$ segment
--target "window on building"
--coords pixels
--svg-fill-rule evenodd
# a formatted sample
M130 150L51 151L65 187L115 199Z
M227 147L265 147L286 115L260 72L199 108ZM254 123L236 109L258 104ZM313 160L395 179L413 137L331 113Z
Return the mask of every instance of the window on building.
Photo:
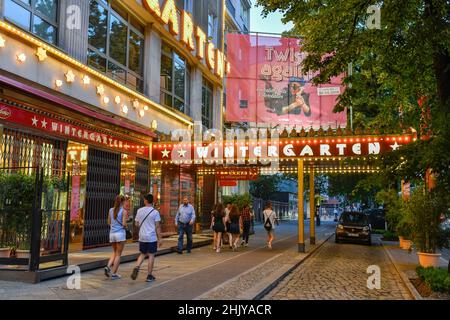
M249 23L249 12L250 8L242 1L241 2L241 17L244 23L244 28L248 28L247 27Z
M208 38L213 41L213 42L217 47L218 35L218 18L216 13L210 8L208 14Z
M184 0L184 10L192 14L193 12L193 0Z
M161 87L161 103L167 106L172 107L184 113L189 114L190 94L190 73L189 68L185 60L164 43L162 46L161 61L161 79L160 83Z
M31 32L45 41L54 45L57 45L58 22L58 0L3 0L3 7L4 9L3 14L5 19L26 30Z
M212 127L212 122L213 122L212 118L213 116L212 112L213 108L213 85L208 81L204 79L203 78L202 95L202 124L208 129Z
M89 39L88 64L93 67L106 74L113 79L131 88L141 92L143 91L143 62L144 40L144 28L135 18L120 7L118 7L105 0L90 0L90 11L88 35Z

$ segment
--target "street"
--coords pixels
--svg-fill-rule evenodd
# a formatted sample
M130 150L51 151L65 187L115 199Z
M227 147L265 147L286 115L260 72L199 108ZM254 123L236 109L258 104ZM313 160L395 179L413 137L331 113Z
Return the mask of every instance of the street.
M342 299L346 300L375 299L412 299L382 247L375 242L372 246L347 243L336 244L332 238L327 243L301 265L266 296L265 299ZM366 271L370 265L379 265L381 272L381 289L368 289L367 280L370 275Z

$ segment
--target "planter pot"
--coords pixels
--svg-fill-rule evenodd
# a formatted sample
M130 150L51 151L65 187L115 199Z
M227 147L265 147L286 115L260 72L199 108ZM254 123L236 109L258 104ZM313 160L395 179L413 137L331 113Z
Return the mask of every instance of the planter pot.
M441 254L431 253L426 253L418 252L419 262L421 266L425 268L430 267L439 267L439 260L441 256Z
M405 240L404 238L403 242L403 246L402 248L406 250L410 250L412 246L413 242L410 240Z
M404 242L404 237L403 236L399 236L399 247L402 248L403 248Z
M29 259L30 257L30 251L28 250L16 250L16 258L20 258Z
M0 248L0 258L8 258L10 257L11 249L12 248Z

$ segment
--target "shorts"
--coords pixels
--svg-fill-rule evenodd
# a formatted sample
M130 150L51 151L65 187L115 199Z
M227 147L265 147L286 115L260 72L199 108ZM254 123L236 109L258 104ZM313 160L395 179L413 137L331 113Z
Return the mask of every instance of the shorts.
M223 224L214 224L213 227L213 231L218 232L216 233L221 233L225 232L225 228Z
M158 245L157 247L158 242L157 241L155 242L139 242L139 251L143 254L156 254Z
M113 233L110 233L110 243L126 242L126 233L124 232L117 232Z

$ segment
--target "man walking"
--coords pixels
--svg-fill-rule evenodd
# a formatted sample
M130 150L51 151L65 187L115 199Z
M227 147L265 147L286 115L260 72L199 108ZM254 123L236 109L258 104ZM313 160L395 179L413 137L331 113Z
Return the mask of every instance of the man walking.
M153 195L147 194L144 198L145 207L138 209L135 221L136 225L140 227L139 234L139 245L140 255L137 260L136 266L133 270L131 277L134 281L137 278L141 264L142 264L146 257L148 257L148 273L146 281L151 282L155 280L155 278L152 274L154 263L155 253L157 252L157 248L161 246L162 242L162 236L160 224L161 219L158 211L153 206Z
M191 253L192 245L192 238L193 226L195 222L195 211L193 206L189 203L189 199L186 195L183 199L183 204L179 208L175 218L175 226L178 227L179 238L178 241L178 251L177 249L178 254L182 254L183 248L184 233L186 233L187 239L187 253Z

